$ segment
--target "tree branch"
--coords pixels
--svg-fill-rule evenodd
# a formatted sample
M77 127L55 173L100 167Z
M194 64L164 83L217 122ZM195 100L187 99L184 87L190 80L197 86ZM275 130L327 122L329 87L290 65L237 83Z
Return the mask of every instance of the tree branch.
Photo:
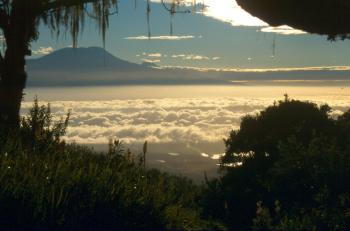
M48 11L57 9L61 7L71 7L80 5L85 4L101 1L99 0L55 0L57 1L52 1L48 3L43 5L41 8L40 13L46 12Z

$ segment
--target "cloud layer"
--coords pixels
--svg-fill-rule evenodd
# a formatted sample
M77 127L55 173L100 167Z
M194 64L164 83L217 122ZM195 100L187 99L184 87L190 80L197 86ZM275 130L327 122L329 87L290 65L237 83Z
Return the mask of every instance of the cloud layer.
M55 50L50 46L48 47L40 47L36 50L34 50L31 52L35 55L47 55L53 52Z
M275 33L285 35L298 35L307 34L307 33L301 30L294 29L291 27L284 25L285 26L273 27L264 27L260 29L261 32L270 33Z
M54 114L59 117L64 115L69 109L72 109L71 121L66 139L70 141L75 141L79 143L100 144L107 143L109 138L121 139L127 143L139 143L146 140L152 143L202 143L221 142L228 134L231 129L237 129L243 115L257 113L265 107L273 103L272 98L186 98L184 99L151 99L127 100L83 101L59 101L51 102L51 107ZM335 107L334 115L339 115L348 108L348 101L334 99L330 104ZM24 113L31 107L32 102L25 102L22 107Z
M194 54L173 54L172 56L171 54L171 58L179 58L183 60L194 60L198 61L203 60L217 60L221 58L216 56L214 57L209 57L204 55Z
M130 40L180 40L189 39L193 39L196 37L192 35L172 36L170 35L152 36L149 36L151 37L141 35L141 36L126 37L123 39Z

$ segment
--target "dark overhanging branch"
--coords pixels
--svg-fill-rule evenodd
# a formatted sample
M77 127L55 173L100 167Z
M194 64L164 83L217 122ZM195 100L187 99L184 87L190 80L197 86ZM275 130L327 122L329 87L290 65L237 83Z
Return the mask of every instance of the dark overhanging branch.
M100 19L97 17L99 16L94 15L88 11L90 10L87 9L87 6L84 6L84 11L88 17L92 18L96 20ZM110 13L108 13L108 16L112 16L118 14L119 12L118 8L116 8L115 11L114 11Z
M166 10L171 14L180 13L191 13L191 11L189 10L177 10L176 7L179 3L174 1L171 3L170 4L170 8L168 7L166 2L164 1L166 0L161 0L161 3Z
M161 0L161 3L164 8L164 9L168 11L170 15L170 35L173 35L173 18L176 13L191 13L191 11L187 9L185 10L179 10L175 8L179 5L179 1L173 0L172 1L172 3L170 3L170 7L168 7L166 2L164 1L166 0ZM194 4L195 4L195 0L194 0Z
M60 8L67 8L76 6L81 5L87 5L85 4L101 1L99 0L58 0L50 2L49 2L41 7L39 14Z

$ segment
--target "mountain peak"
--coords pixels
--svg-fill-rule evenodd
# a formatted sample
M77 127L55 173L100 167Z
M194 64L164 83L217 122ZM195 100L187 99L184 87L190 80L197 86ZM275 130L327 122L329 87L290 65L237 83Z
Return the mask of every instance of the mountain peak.
M138 70L145 67L144 66L129 62L118 58L114 56L101 47L89 47L71 48L67 47L53 52L47 55L37 59L28 60L28 69L55 70L88 70Z

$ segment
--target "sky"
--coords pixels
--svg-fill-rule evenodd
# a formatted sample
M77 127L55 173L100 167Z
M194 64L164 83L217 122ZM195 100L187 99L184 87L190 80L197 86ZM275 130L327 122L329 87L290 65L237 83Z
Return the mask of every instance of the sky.
M251 16L240 8L234 0L204 0L205 8L198 6L195 9L189 6L193 13L180 13L171 18L168 12L159 4L159 0L152 0L150 22L152 37L148 38L146 15L146 5L145 0L137 0L136 9L133 1L127 0L120 0L119 5L119 13L110 17L110 26L107 32L105 46L106 50L119 58L137 63L152 62L160 66L198 67L205 68L244 68L248 69L255 68L279 68L341 66L350 66L350 41L329 42L325 36L313 35L284 26L277 28L271 27L264 22ZM32 43L33 54L31 58L36 58L62 48L71 46L72 42L69 34L56 38L43 24L39 29L40 34L39 39ZM87 20L84 31L80 35L78 42L79 47L103 46L102 38L93 20ZM173 26L173 34L170 33L170 25L171 21Z

